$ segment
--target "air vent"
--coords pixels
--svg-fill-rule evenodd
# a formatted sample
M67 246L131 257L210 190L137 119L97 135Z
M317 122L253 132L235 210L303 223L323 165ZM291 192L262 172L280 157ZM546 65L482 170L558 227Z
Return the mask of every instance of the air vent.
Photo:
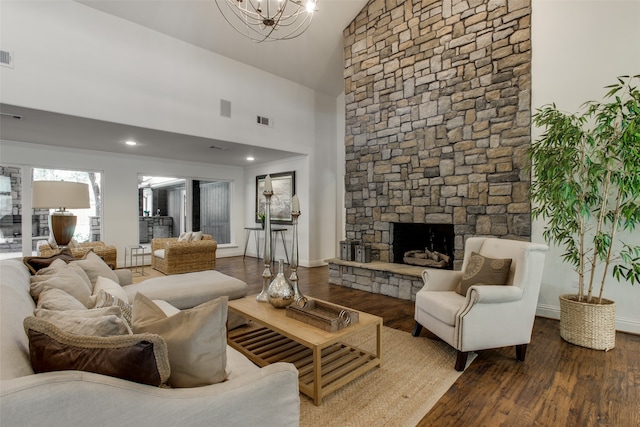
M219 146L212 145L212 146L208 147L211 149L223 151L227 149L227 148Z
M0 65L7 67L13 68L14 66L14 62L13 53L8 51L2 50L0 50Z
M220 116L230 118L231 116L231 102L227 100L221 99L220 104Z
M18 120L23 120L24 118L24 116L17 114L12 113L0 112L0 116L9 117Z
M269 118L261 116L257 116L257 123L260 125L268 127L273 127L273 121Z

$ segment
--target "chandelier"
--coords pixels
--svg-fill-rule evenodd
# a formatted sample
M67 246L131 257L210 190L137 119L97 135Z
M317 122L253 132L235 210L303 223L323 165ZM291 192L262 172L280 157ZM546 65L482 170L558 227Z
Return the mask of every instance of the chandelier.
M317 0L215 0L217 6L225 19L234 29L257 43L265 41L287 40L300 36L308 27L316 10Z

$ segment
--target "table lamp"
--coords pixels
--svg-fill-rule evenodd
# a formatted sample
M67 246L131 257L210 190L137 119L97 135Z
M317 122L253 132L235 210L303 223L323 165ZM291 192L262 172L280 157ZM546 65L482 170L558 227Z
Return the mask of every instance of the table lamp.
M33 208L46 208L48 209L57 208L57 210L49 216L50 224L50 228L56 242L59 246L64 246L68 245L73 236L75 229L77 217L65 209L70 208L83 209L90 208L89 189L88 184L82 183L62 181L33 181L33 187L32 200Z

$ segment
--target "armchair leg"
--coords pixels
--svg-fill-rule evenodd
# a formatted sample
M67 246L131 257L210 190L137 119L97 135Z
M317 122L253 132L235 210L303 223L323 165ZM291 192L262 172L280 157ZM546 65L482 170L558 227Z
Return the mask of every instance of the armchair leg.
M418 337L420 334L422 330L422 325L415 321L414 327L412 332L412 336L414 337Z
M465 369L468 356L468 352L457 351L457 356L455 366L455 370L461 372Z
M527 347L527 344L524 344L520 345L516 345L516 356L518 361L524 361L525 359Z

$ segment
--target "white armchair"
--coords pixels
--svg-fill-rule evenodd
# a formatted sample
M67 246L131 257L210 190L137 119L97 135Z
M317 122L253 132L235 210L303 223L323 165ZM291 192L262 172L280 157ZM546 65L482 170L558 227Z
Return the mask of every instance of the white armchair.
M527 345L530 341L542 276L545 254L548 249L546 245L527 242L493 238L476 237L468 239L465 245L465 254L461 271L425 269L423 273L424 287L416 294L414 337L419 336L423 326L453 347L458 350L455 369L462 372L465 368L468 352L515 345L517 359L524 362ZM455 291L469 262L472 251L489 258L504 259L512 259L506 284L512 286L496 285L472 285L464 297Z

